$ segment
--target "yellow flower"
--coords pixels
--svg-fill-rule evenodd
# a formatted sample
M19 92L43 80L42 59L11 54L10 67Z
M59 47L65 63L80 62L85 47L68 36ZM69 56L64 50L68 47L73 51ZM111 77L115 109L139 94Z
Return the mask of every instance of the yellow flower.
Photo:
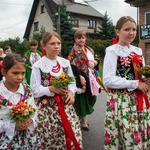
M66 76L64 72L62 74L61 72L60 78L64 79Z
M33 108L33 106L29 104L27 104L27 102L20 101L17 105L14 105L10 111L10 116L9 114L10 119L14 121L15 122L23 121L30 117L34 114L35 110L35 108Z
M69 76L68 76L63 72L60 76L56 77L52 77L50 80L50 84L56 87L57 88L58 88L69 86L67 85L74 81L74 78Z

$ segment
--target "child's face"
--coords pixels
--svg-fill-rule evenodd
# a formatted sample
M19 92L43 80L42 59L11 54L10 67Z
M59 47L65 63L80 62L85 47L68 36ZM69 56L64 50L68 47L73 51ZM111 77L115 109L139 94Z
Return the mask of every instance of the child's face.
M8 89L10 88L11 89L15 89L17 90L21 82L24 80L25 76L25 67L23 63L19 63L19 62L16 64L6 72L3 68L2 72L5 78L6 79L5 84Z
M136 24L134 22L128 21L125 23L124 24L120 30L116 30L116 32L119 38L119 44L121 44L123 46L129 46L131 42L135 39L136 35Z
M83 36L80 38L75 38L76 43L81 46L81 47L85 45L86 39L86 38L87 37Z
M5 53L5 54L9 54L12 53L11 49L10 48L6 50Z
M51 59L55 59L57 57L61 50L61 42L57 37L53 36L52 37L49 41L50 42L47 42L45 46L44 47L44 48L46 52L46 56Z
M38 45L30 45L31 51L34 52L37 50Z

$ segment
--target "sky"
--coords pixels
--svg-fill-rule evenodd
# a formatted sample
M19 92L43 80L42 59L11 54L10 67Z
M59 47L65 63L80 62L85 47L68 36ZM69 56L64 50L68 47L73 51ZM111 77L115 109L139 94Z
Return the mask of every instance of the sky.
M21 39L23 38L27 24L31 9L32 8L33 0L19 0L21 1L15 0L0 0L0 40L6 40L9 38L14 38L18 37ZM115 25L118 19L122 16L126 16L128 15L132 17L137 21L137 8L135 7L133 7L128 4L123 1L125 0L85 0L89 2L87 3L104 15L107 12L108 15L114 24ZM76 0L74 1L83 3L83 0Z

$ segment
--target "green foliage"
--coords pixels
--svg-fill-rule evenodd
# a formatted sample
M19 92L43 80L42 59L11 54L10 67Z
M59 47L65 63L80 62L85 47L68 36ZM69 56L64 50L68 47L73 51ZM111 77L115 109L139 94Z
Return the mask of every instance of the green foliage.
M38 44L42 38L42 37L45 32L45 27L41 26L43 27L41 27L39 32L34 32L33 35L32 39L34 39L38 41Z
M102 27L99 27L100 31L99 32L100 39L111 39L111 38L116 36L115 30L115 26L113 24L112 20L108 17L107 12L106 12L103 19Z
M41 48L40 42L43 36L43 35L46 31L45 32L45 27L42 26L40 29L40 31L36 32L33 33L33 35L32 39L33 39L37 40L39 44L37 49L40 50Z
M87 39L86 44L92 48L94 50L95 54L97 54L99 58L103 58L105 54L105 51L106 47L110 46L111 44L111 40L107 40L93 39Z
M4 47L9 45L12 49L12 52L15 53L21 54L23 56L28 47L28 41L23 40L25 41L21 41L19 37L17 37L13 39L12 38L8 38L10 39L4 41L0 41L0 47L4 48Z
M62 73L59 77L54 77L50 79L50 81L54 87L55 86L57 88L67 87L68 85L69 84L74 81L74 77L68 76L66 74Z

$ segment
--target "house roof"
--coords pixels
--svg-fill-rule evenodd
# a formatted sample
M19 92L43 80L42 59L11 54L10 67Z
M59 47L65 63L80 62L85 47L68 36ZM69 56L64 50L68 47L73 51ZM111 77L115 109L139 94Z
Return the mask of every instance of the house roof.
M58 5L62 4L63 1L66 6L66 11L70 13L76 14L80 14L82 15L96 17L103 18L104 15L103 15L98 11L89 5L84 3L85 4L79 3L77 3L73 0L42 0L43 3L50 17L52 18L52 14L55 14L56 13L58 9ZM26 30L24 36L24 38L28 38L30 33L30 30L32 26L34 19L37 8L40 0L34 0L30 14L27 25Z
M137 0L125 0L125 2L131 5L136 7L140 7L145 6L150 4L150 1L148 0L139 0L141 1Z
M67 12L78 14L80 14L90 16L103 18L104 15L103 15L98 11L89 5L84 3L79 3L73 2L70 0L64 0L64 5L65 3ZM62 0L53 0L57 5L62 4Z

